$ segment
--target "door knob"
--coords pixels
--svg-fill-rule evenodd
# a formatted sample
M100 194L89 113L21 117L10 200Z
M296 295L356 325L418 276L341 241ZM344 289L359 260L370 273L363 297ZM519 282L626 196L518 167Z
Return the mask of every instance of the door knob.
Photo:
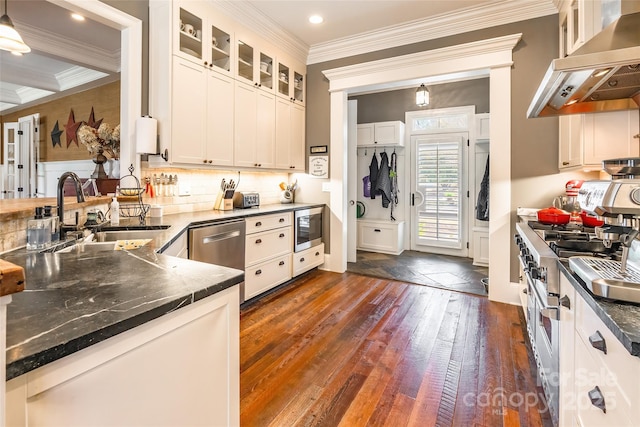
M352 207L355 203L355 201L354 200L350 200L349 203Z

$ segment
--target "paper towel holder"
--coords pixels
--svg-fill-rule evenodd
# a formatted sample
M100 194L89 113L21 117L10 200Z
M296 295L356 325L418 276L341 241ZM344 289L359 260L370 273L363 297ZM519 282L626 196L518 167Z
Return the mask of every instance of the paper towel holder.
M140 135L136 135L137 141L137 146L138 154L143 154L150 155L159 156L167 162L168 162L168 149L165 149L164 152L157 152L158 137L157 132L157 120L153 119L150 115L145 115L140 118L136 120L136 132L142 132L140 129L140 123L147 119L152 119L146 124L152 123L152 128L143 128L148 133L144 146L148 149L140 149L142 144L140 143L141 139ZM149 152L149 143L155 146L154 152Z

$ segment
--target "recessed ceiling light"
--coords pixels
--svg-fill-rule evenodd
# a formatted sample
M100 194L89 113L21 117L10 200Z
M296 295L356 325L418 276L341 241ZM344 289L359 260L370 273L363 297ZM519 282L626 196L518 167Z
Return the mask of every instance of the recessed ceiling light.
M323 17L319 15L313 15L309 17L309 22L313 24L319 24L323 22Z
M74 20L80 21L84 21L85 20L84 16L81 15L76 13L72 13L71 16Z

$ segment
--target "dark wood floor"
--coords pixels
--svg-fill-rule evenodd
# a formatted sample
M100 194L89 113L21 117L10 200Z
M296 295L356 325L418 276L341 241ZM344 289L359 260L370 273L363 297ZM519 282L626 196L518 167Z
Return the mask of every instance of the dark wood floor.
M491 302L485 298L447 290L347 273L312 271L293 283L241 310L241 426L488 426L550 426L541 390L537 387L530 352L524 337L523 318L518 307Z

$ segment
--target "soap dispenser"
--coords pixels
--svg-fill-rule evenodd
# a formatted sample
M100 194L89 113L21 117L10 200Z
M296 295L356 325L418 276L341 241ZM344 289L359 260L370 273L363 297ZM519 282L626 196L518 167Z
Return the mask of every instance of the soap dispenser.
M119 225L119 203L116 196L114 196L111 203L110 210L111 225Z
M43 208L38 206L35 210L35 217L27 222L27 250L41 250L50 246L51 240L51 217L45 218L43 214Z

